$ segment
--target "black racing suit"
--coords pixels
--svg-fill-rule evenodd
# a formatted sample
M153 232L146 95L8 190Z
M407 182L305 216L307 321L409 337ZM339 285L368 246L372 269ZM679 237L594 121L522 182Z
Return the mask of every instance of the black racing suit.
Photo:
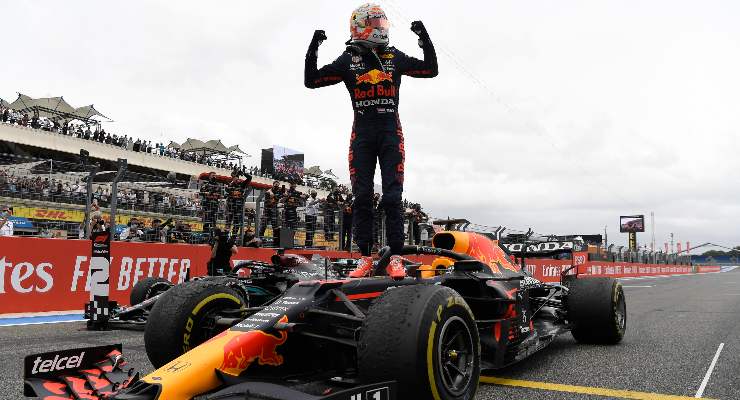
M274 187L272 189L265 191L262 221L259 233L259 237L264 237L267 225L269 223L272 229L272 236L273 240L276 240L279 227L278 224L278 210L277 206L282 196L282 195L278 187L277 191Z
M226 216L227 226L231 226L233 235L237 234L244 224L244 210L245 200L249 190L249 185L251 181L251 176L247 176L246 180L239 181L235 179L226 186L227 205L227 218Z
M372 244L373 210L373 180L377 158L381 169L383 200L382 206L385 211L388 243L394 254L399 254L404 242L403 222L401 206L404 174L404 161L405 155L403 135L398 114L400 84L402 75L423 78L435 77L438 72L435 50L425 30L420 36L425 61L408 56L394 47L371 50L351 46L332 63L317 70L317 52L319 43L315 36L306 56L304 84L309 88L318 88L343 82L350 93L354 114L354 118L349 151L349 167L352 190L355 197L353 222L355 229L355 240L363 255L369 255Z
M201 200L201 204L203 215L202 219L203 225L203 233L212 234L212 231L216 226L219 201L222 196L221 187L215 180L208 180L202 184L200 190Z
M296 230L298 225L298 219L297 208L302 201L301 193L296 190L291 188L286 193L284 197L285 203L284 210L284 221L283 225L289 229Z

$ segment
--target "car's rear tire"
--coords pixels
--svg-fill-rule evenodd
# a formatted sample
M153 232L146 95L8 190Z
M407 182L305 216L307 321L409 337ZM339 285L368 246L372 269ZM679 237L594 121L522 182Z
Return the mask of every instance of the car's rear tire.
M243 300L235 291L218 282L206 281L195 281L181 284L165 292L152 308L145 330L144 339L147 355L154 367L158 368L200 344L224 330L215 326L214 321L219 316L219 312L226 309L237 309L243 307Z
M627 319L626 304L622 285L613 278L583 278L581 279L569 279L566 283L569 288L569 293L567 299L567 318L572 326L571 333L578 342L596 344L615 344L620 342L623 338L626 328Z
M142 302L167 290L174 285L166 279L157 277L147 277L137 282L132 289L130 295L130 305L133 306Z
M461 400L474 399L480 374L480 348L478 332L472 312L461 296L451 288L435 285L413 285L389 289L373 303L362 326L358 348L358 366L360 379L367 382L397 380L398 399L424 399Z

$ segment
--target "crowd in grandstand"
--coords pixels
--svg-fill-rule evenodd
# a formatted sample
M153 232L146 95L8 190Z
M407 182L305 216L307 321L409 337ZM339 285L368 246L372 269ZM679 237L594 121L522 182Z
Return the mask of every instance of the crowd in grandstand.
M78 180L67 180L37 176L22 175L0 170L0 196L20 198L72 204L85 204L87 196L86 184ZM199 200L195 194L189 195L178 195L161 191L126 188L121 188L118 195L118 207L127 210L153 212L168 214L188 216L196 216L199 209ZM93 197L101 207L108 207L110 203L110 184L93 184Z
M147 153L194 162L210 166L227 169L241 168L238 164L220 159L215 159L207 155L190 152L167 146L162 143L154 143L150 140L142 140L131 136L114 134L107 132L97 123L92 130L90 125L77 121L57 121L34 114L30 117L27 113L0 106L0 122L58 133L64 135L116 146L130 151Z
M184 150L149 140L144 140L127 135L119 135L108 132L98 124L92 126L79 121L58 121L33 114L29 117L28 113L0 106L0 122L10 124L57 133L67 136L103 143L119 147L129 151L146 153L189 161L209 166L231 170L236 170L242 173L268 178L272 178L299 182L303 185L320 189L330 189L334 186L333 182L327 182L327 179L314 179L303 176L302 167L276 171L273 175L257 167L248 167L239 163L205 154Z
M0 106L0 122L17 125L115 146L134 152L140 152L190 161L210 166L231 170L240 175L251 175L292 182L290 189L281 184L267 191L260 219L261 230L257 232L255 209L245 208L246 237L250 240L258 240L263 237L267 226L271 226L274 231L284 227L304 229L306 233L306 246L312 246L315 232L323 232L325 241L333 241L337 233L341 234L341 248L347 248L351 242L352 193L329 177L304 175L302 165L286 162L277 164L273 174L254 166L250 167L225 159L182 149L178 147L108 132L96 121L39 116L38 112L26 112ZM75 177L38 176L8 169L0 171L0 196L39 200L60 203L85 204L87 200L87 188L85 182ZM117 205L120 210L152 212L167 215L195 217L203 215L204 202L196 192L175 194L162 190L149 190L136 187L119 186ZM121 240L178 241L191 233L188 224L178 222L161 224L161 220L153 219L154 226L145 228L134 218L124 230ZM110 207L111 185L95 183L93 187L93 216L99 229L104 222L100 213L100 207ZM410 229L409 236L418 243L418 224L427 218L420 208L405 202ZM228 201L224 198L215 203L215 212L221 220L231 217ZM295 183L330 192L325 198L318 198L315 190L310 194L301 194L295 188ZM377 210L376 238L381 230L382 210L379 195L374 199ZM151 229L155 229L158 233L153 235Z

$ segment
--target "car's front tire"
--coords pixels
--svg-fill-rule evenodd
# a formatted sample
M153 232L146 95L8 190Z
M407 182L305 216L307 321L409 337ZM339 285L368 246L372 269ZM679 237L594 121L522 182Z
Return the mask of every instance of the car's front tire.
M435 285L413 285L389 289L373 303L363 324L358 347L358 363L360 379L367 382L394 380L398 382L399 399L465 400L475 398L480 374L480 347L478 333L472 311L458 293L447 287Z
M221 332L225 329L217 327L214 323L220 312L227 309L240 309L244 304L242 298L232 289L218 282L204 280L189 282L176 286L164 293L151 310L144 334L145 348L149 359L154 367L158 368Z

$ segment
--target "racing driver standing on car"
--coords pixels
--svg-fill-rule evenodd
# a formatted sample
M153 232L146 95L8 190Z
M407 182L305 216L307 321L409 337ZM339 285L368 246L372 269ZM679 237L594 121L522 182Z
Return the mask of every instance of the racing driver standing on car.
M382 207L385 211L388 243L393 254L386 271L392 278L403 278L405 273L400 256L404 241L403 222L401 206L404 174L404 161L405 155L403 135L398 113L399 93L402 75L421 78L437 77L438 71L435 49L421 20L411 23L411 30L417 35L424 54L424 61L411 57L389 45L388 34L389 23L385 14L379 6L365 3L353 12L350 19L351 38L347 43L347 49L332 63L317 70L317 52L322 41L326 39L324 31L316 30L306 54L304 85L309 88L318 88L343 82L349 91L354 112L354 118L349 151L349 167L352 190L355 197L353 222L356 242L360 249L362 256L356 269L350 273L351 278L371 275L373 267L370 255L373 240L373 180L377 158L381 169L383 197Z

